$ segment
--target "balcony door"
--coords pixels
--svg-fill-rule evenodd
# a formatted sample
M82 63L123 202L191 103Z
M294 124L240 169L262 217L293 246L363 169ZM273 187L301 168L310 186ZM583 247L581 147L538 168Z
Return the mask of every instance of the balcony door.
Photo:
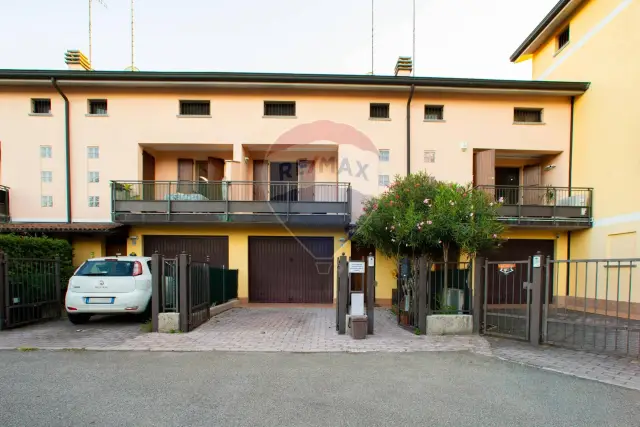
M531 166L525 166L523 170L523 205L537 205L541 204L545 192L540 189L541 183L541 165L535 165Z
M193 192L194 159L178 159L178 186L177 191L178 193L189 194Z
M143 160L143 174L142 172L144 182L142 192L142 196L143 200L155 200L155 185L153 181L155 181L155 157L144 150L142 154Z
M482 189L492 196L496 195L494 186L496 185L495 178L495 150L486 150L484 151L474 153L474 184L477 186L487 186Z
M495 181L497 187L496 196L498 198L502 197L504 200L504 204L511 205L519 204L520 200L520 189L519 185L520 177L520 169L518 168L499 167L495 169L496 178Z
M299 160L298 165L299 196L299 201L315 201L315 162L312 160Z
M297 185L299 180L298 167L298 162L270 162L270 201L298 201L298 190Z

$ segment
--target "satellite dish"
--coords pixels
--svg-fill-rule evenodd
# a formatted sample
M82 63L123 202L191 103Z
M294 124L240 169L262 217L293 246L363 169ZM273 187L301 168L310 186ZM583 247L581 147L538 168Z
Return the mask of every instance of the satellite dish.
M141 71L136 67L129 66L125 68L124 71L131 71L136 72Z

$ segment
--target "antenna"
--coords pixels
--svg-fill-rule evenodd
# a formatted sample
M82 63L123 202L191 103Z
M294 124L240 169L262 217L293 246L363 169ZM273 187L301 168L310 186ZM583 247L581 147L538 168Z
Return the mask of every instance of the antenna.
M413 0L413 32L412 49L413 49L412 56L412 75L415 76L416 64L416 58L415 60L416 52L416 4L415 0Z
M92 4L93 0L88 0L88 4L89 20L88 24L89 40L89 62L91 65L92 61ZM107 5L104 0L95 0L99 3L107 9L108 9Z
M131 53L131 70L135 72L134 59L134 0L131 0Z
M374 0L371 0L371 75L374 75Z

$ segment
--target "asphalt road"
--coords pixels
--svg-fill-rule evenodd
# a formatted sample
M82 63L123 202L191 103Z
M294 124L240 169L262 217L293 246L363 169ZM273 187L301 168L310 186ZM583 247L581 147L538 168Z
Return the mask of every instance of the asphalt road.
M223 353L90 352L0 351L0 426L278 426L391 426L395 425L462 426L637 426L640 422L640 392L620 388L465 353L345 354Z

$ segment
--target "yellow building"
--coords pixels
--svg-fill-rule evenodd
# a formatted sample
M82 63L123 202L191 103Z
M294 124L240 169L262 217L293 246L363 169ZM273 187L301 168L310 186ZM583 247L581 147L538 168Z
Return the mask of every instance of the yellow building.
M640 174L636 152L640 130L640 122L635 101L640 94L637 82L640 71L640 57L636 54L640 40L640 2L636 0L561 0L547 15L510 57L513 62L532 60L533 80L585 80L591 82L590 90L573 100L573 130L571 154L570 182L592 187L597 195L593 208L593 228L569 232L567 259L615 259L639 257L640 201L631 188ZM598 297L595 282L598 272L592 267L589 273L578 271L572 274L577 285L569 287L569 294L594 300L632 301L631 307L622 307L632 315L640 315L640 295L640 287L635 286L640 278L637 271L629 268L599 271L601 283L605 278L612 283L610 295L604 296L603 284ZM604 303L598 302L598 309L604 310Z
M10 222L0 225L0 232L35 231L72 239L76 265L91 257L122 254L150 255L157 251L171 257L184 250L200 261L208 257L213 264L238 270L240 299L258 302L331 303L335 297L336 256L343 254L360 257L368 253L367 248L352 252L349 241L351 226L362 211L361 199L380 193L397 175L424 170L439 179L482 186L505 201L501 218L509 227L510 242L494 258L527 257L539 249L543 254L563 258L567 253L567 231L591 228L591 188L573 187L593 180L571 179L572 100L588 91L588 83L411 77L411 61L403 57L391 76L363 76L177 72L138 72L1 70L0 75L1 158L0 165L0 191L10 203L0 204ZM376 262L376 300L388 305L395 285L391 260Z

